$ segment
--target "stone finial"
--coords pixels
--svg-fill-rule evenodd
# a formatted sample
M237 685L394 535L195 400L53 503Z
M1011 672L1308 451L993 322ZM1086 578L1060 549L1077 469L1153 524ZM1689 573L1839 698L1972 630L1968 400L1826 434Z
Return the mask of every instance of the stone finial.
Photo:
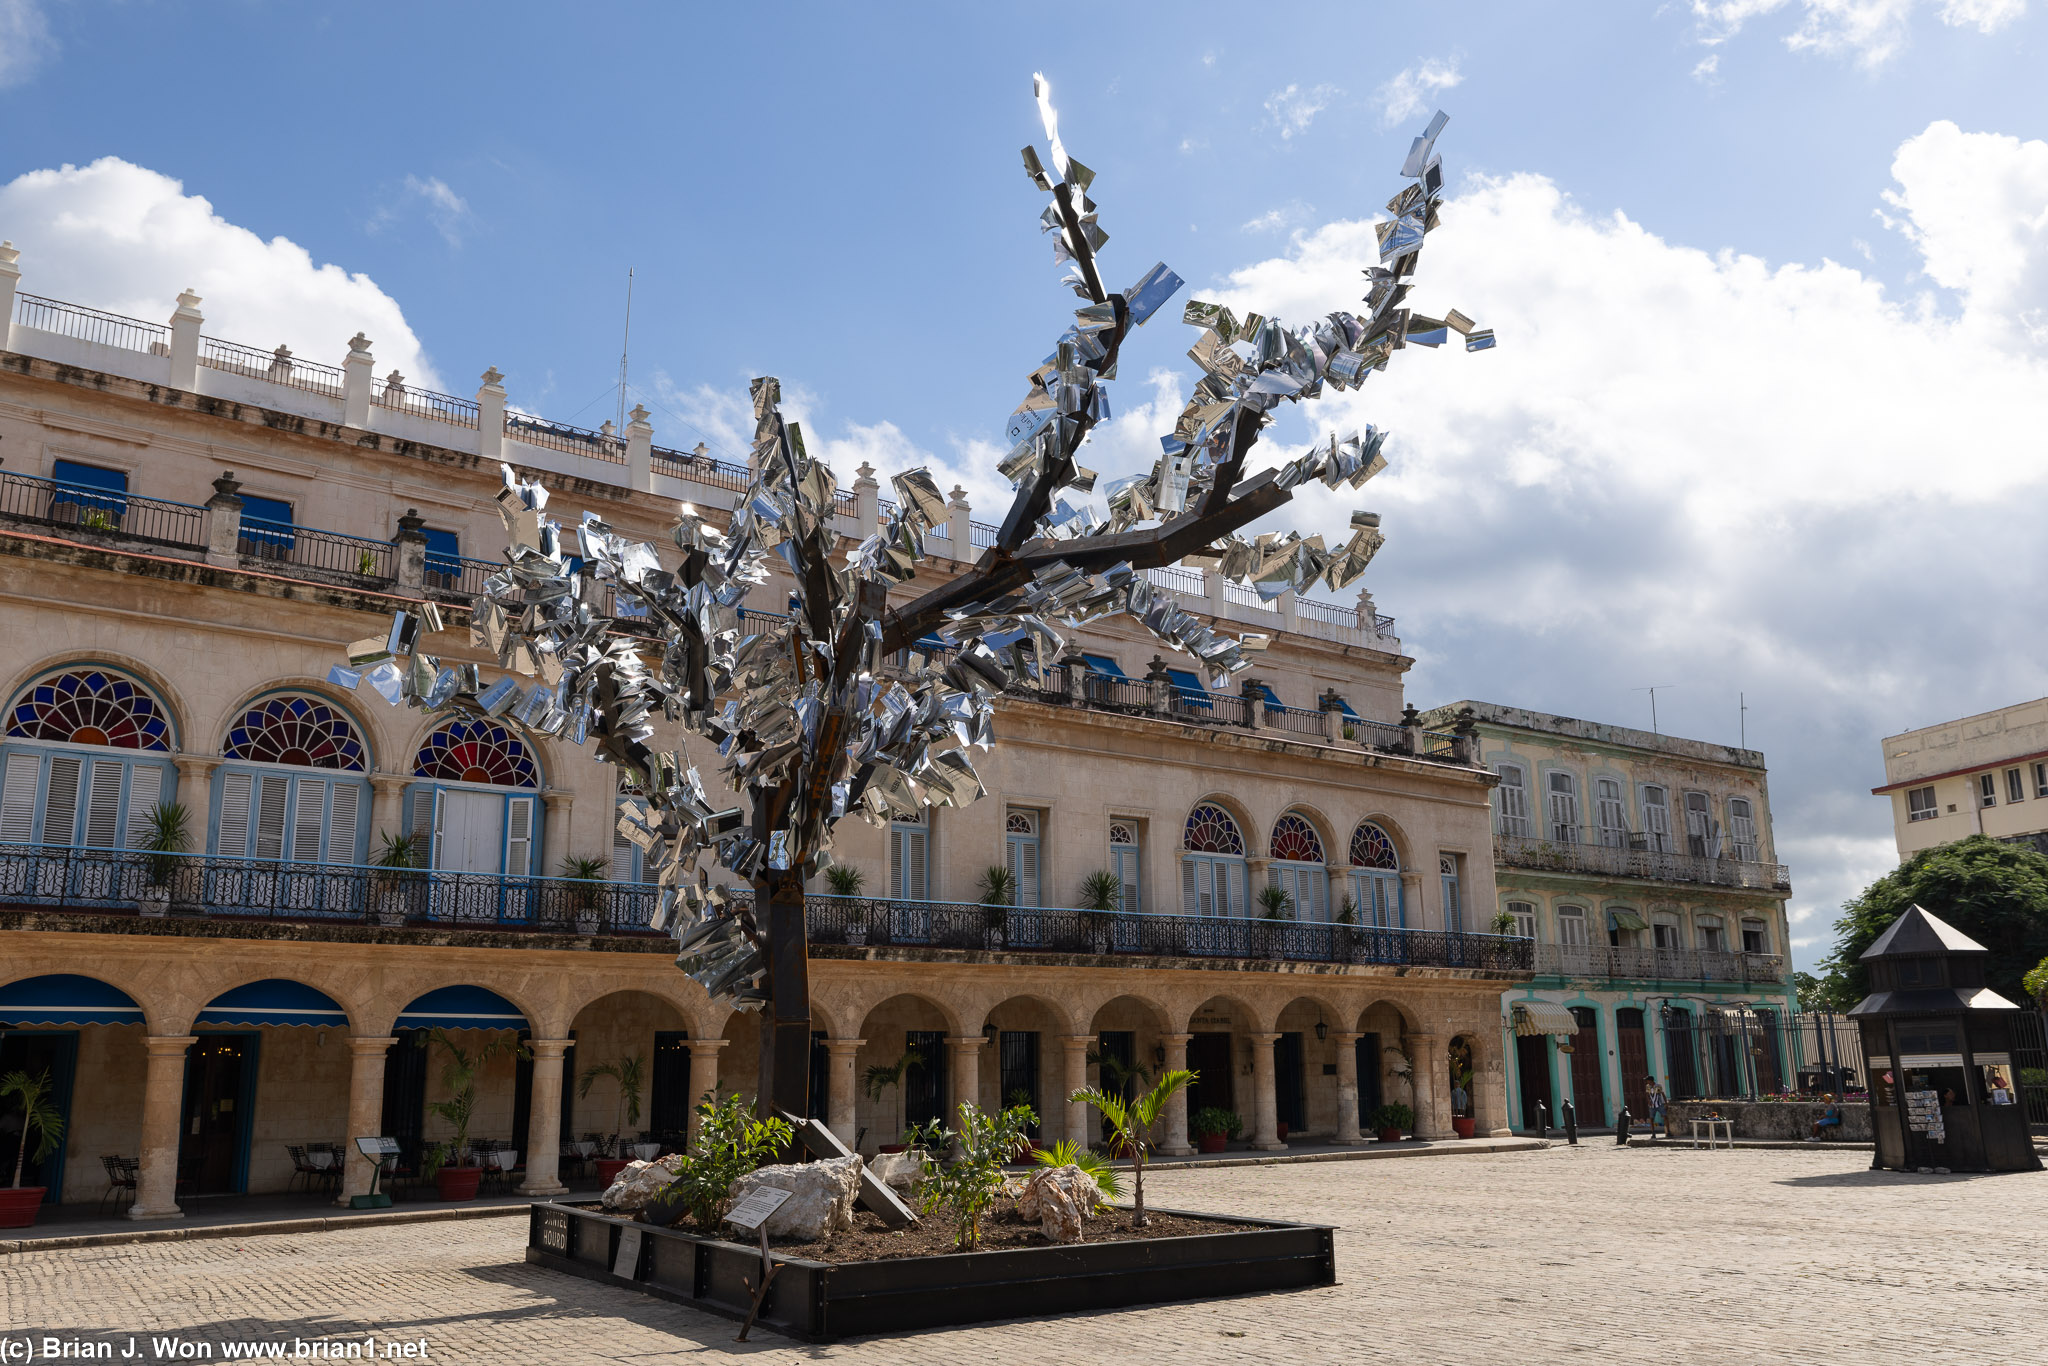
M500 387L505 376L494 367L487 368L480 378L481 384L486 387Z
M19 261L20 251L12 244L11 240L0 241L0 267L13 266Z
M1421 726L1419 710L1411 702L1404 705L1401 722L1402 726Z
M191 316L197 313L197 306L204 300L189 285L177 297L178 308L174 317Z
M221 476L212 481L216 499L231 499L239 502L238 493L241 486L233 471L223 471Z
M693 457L700 459L708 457L709 453L708 445L703 441L700 440L695 446L692 451Z
M874 477L876 472L873 466L865 460L855 470L857 481L872 483L876 483Z
M1171 681L1168 673L1169 665L1161 655L1155 654L1147 667L1147 679Z
M636 403L628 415L631 423L635 425L644 425L648 423L651 415L643 404Z
M1460 709L1457 714L1452 728L1454 732L1462 736L1472 736L1477 734L1477 725L1476 714L1472 708L1468 706Z
M423 540L424 519L420 516L416 508L408 508L407 513L398 520L398 537L410 540Z
M367 357L372 344L363 332L359 331L350 340L349 344L351 357L359 354Z
M616 436L616 429L611 419L606 419L600 424L599 432L603 437L610 438Z
M400 371L394 368L385 379L388 386L403 388L405 382L404 377Z
M965 488L956 483L955 488L950 492L949 497L951 504L965 504L967 496Z

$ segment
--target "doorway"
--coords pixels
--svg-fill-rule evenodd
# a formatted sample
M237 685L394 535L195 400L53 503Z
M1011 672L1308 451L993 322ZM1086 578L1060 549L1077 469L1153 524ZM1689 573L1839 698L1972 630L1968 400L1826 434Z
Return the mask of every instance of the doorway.
M35 1078L47 1072L51 1082L50 1101L69 1130L78 1035L74 1032L0 1030L0 1076L19 1071ZM23 1159L21 1185L46 1187L45 1204L60 1204L66 1144L60 1141L45 1160L36 1161L33 1147ZM23 1134L17 1108L11 1112L12 1123L0 1119L0 1185L11 1179Z
M247 1144L253 1100L257 1038L253 1035L200 1035L188 1052L178 1172L181 1179L190 1179L192 1192L198 1195L240 1193L246 1182Z
M1520 1035L1516 1038L1517 1069L1521 1106L1522 1129L1536 1132L1542 1125L1538 1110L1539 1103L1552 1123L1557 1119L1553 1095L1548 1034Z
M1644 1016L1641 1008L1621 1008L1616 1011L1618 1052L1620 1072L1620 1094L1631 1112L1633 1121L1638 1124L1647 1123L1649 1115L1648 1081L1649 1071Z
M1362 1033L1355 1045L1355 1061L1359 1107L1359 1124L1362 1132L1371 1129L1371 1117L1382 1105L1381 1049L1380 1035L1375 1032Z
M1590 1007L1577 1006L1569 1008L1580 1029L1573 1039L1574 1049L1571 1055L1571 1071L1573 1098L1578 1124L1583 1127L1603 1127L1607 1124L1603 1088L1604 1054L1598 1031L1598 1013Z
M1291 1134L1301 1134L1307 1130L1306 1116L1303 1035L1299 1032L1286 1032L1276 1041L1274 1051L1276 1103L1276 1120L1287 1127Z
M1226 1032L1199 1032L1191 1035L1188 1052L1188 1066L1199 1075L1189 1090L1190 1115L1208 1107L1235 1112L1231 1058L1231 1035Z
M441 831L436 867L446 871L497 874L502 871L504 799L495 793L445 789L441 793Z
M906 1049L916 1053L921 1060L907 1067L902 1087L904 1094L904 1120L906 1128L934 1122L947 1123L946 1086L947 1057L944 1031L914 1031L906 1031Z
M681 1151L687 1130L689 1112L693 1105L691 1090L691 1058L688 1031L656 1031L654 1038L649 1107L649 1128L670 1151Z

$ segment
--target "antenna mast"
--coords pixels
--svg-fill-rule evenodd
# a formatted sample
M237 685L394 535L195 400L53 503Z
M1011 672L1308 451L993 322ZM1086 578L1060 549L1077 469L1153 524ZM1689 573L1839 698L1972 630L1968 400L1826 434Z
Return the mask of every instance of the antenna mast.
M624 430L628 373L628 360L630 340L630 319L635 270L629 266L628 289L626 303L624 332L618 384L617 416L614 429L622 434Z
M1740 747L1746 750L1746 694L1739 692L1739 721Z
M1646 691L1649 695L1649 699L1652 716L1652 726L1653 734L1660 734L1657 718L1656 707L1656 693L1660 690L1669 690L1678 685L1653 685L1645 687L1638 687L1631 690Z

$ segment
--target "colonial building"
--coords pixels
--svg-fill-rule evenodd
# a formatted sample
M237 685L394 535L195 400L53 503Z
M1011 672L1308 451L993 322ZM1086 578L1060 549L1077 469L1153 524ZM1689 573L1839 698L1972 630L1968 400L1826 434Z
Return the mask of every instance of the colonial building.
M1790 983L1787 925L1788 870L1775 860L1764 757L1759 752L1468 700L1424 714L1428 724L1446 724L1468 710L1480 734L1481 762L1496 775L1493 851L1497 901L1477 903L1499 928L1535 939L1535 978L1503 996L1503 1028L1516 1054L1508 1082L1512 1123L1523 1130L1537 1127L1539 1102L1554 1126L1568 1097L1582 1126L1609 1125L1624 1105L1638 1123L1648 1118L1645 1079L1654 1074L1673 1098L1777 1092L1793 1080L1801 1061L1782 1031L1797 1001Z
M2031 844L2048 852L2048 698L1889 736L1882 741L1886 782L1872 791L1891 802L1897 850L1902 859L1918 851L1978 834Z
M642 408L623 432L551 423L511 410L496 371L467 399L376 376L372 342L358 334L336 365L212 337L189 291L163 325L18 292L18 253L0 247L0 626L0 701L0 1066L50 1067L70 1122L63 1150L33 1176L73 1201L101 1195L104 1158L139 1159L138 1217L171 1216L187 1196L283 1188L298 1173L293 1148L381 1132L414 1147L447 1135L438 1051L414 1046L436 1024L470 1040L516 1030L528 1047L487 1066L472 1132L520 1151L524 1191L556 1191L564 1139L619 1132L679 1141L692 1100L712 1089L752 1093L756 1021L715 1009L650 931L634 848L615 839L616 772L586 751L491 720L410 710L327 681L346 645L431 602L446 625L427 649L497 670L469 641L466 609L502 542L493 504L501 460L546 481L565 516L587 510L659 546L679 500L721 510L749 483L747 469L659 444ZM845 1138L871 1150L961 1098L1031 1101L1049 1138L1095 1132L1068 1092L1133 1067L1196 1066L1202 1081L1163 1126L1168 1148L1187 1149L1189 1106L1234 1109L1260 1149L1303 1133L1349 1139L1381 1099L1413 1100L1424 1137L1450 1132L1449 1057L1473 1057L1479 1127L1507 1128L1498 995L1528 978L1529 946L1469 924L1460 907L1496 904L1486 770L1465 735L1427 731L1403 705L1401 643L1371 607L1257 597L1194 571L1160 571L1155 581L1218 620L1275 637L1264 664L1241 690L1218 694L1128 622L1111 622L1003 699L982 801L880 829L843 822L835 858L862 878L861 894L814 896L815 1107ZM991 540L958 491L927 568L943 579ZM863 467L842 497L840 531L865 536L881 509L875 472ZM634 1058L650 1078L638 1120L594 1065ZM190 853L142 853L167 803L185 811ZM992 864L1014 874L1014 906L985 908L978 887ZM1079 911L1083 881L1104 869L1121 879L1114 905ZM748 608L782 611L786 587L768 583ZM367 1185L368 1165L351 1158L342 1195ZM915 1054L893 1083L866 1077ZM418 866L390 851L410 836Z

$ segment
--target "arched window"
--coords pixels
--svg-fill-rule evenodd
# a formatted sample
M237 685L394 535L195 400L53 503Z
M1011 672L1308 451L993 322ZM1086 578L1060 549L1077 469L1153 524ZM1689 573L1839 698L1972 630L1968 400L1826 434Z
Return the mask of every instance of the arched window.
M168 760L174 737L167 708L139 682L104 668L73 668L48 675L27 686L9 703L0 760L0 843L35 843L103 849L134 848L146 834L150 810L173 799L177 775Z
M1328 918L1328 875L1324 863L1324 850L1320 835L1309 821L1298 813L1287 812L1276 821L1269 838L1269 883L1287 892L1293 918L1306 921L1322 921Z
M1440 853L1439 859L1445 931L1460 934L1463 930L1463 907L1461 869L1461 859L1459 855L1448 853Z
M1238 825L1225 809L1210 802L1194 806L1184 824L1182 874L1184 913L1191 915L1244 915L1247 911L1245 847Z
M1111 870L1119 879L1121 908L1127 912L1139 912L1143 905L1141 838L1139 822L1133 819L1112 819L1109 823Z
M1405 910L1398 855L1392 840L1383 828L1367 820L1356 827L1350 839L1349 855L1351 896L1355 900L1359 923L1382 928L1398 928L1405 925Z
M893 818L890 829L890 883L889 894L892 899L921 901L929 898L929 826L926 812L918 811Z
M1036 907L1042 905L1041 876L1040 812L1028 809L1012 808L1006 812L1006 864L1011 875L1013 904L1019 907Z
M318 697L281 693L252 703L230 727L222 746L224 763L215 782L213 852L222 857L297 862L357 863L363 856L369 791L363 775L367 752L358 728L341 709ZM322 776L286 770L318 770Z
M437 728L421 746L414 760L414 774L420 781L409 790L410 828L433 868L523 878L533 875L534 852L540 847L539 812L531 790L538 787L538 770L529 747L496 721L482 717L459 717Z

